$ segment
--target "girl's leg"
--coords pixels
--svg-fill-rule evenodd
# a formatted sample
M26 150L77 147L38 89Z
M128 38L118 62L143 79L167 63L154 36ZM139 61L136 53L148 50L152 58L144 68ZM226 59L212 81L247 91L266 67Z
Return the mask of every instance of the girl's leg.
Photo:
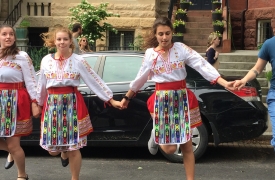
M60 154L60 152L52 152L48 151L51 156L56 156Z
M182 152L184 165L185 170L186 174L186 180L194 180L195 166L195 159L192 146L192 140L191 140L184 144L179 145ZM160 148L167 154L174 154L177 149L177 145L160 145Z
M195 159L192 146L192 140L189 140L187 143L179 145L182 152L184 165L185 170L186 174L186 180L194 180L195 172Z
M67 154L70 161L70 169L72 177L72 179L70 180L79 180L80 171L82 162L82 157L80 151L81 150L76 150L72 151L68 151Z
M177 149L177 145L159 145L162 150L163 151L167 154L171 154L175 153L175 152Z
M25 154L23 150L20 145L20 137L9 137L6 139L8 150L11 154L14 160L17 167L18 173L18 177L25 177L27 176L25 170Z
M6 141L2 138L0 138L0 150L3 150L8 152L8 149Z
M12 162L13 160L13 159L10 153L9 152L7 159L8 162Z
M6 161L5 168L6 169L8 169L13 166L13 159L10 153L9 153ZM8 149L6 141L2 138L0 138L0 150L3 150L8 152Z

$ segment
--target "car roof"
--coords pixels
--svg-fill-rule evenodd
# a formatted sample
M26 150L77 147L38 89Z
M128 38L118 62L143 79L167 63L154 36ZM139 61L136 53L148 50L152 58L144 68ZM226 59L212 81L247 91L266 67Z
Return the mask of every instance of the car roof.
M145 52L141 51L128 51L124 50L122 51L103 51L93 52L89 52L81 54L79 55L113 55L111 54L115 55L113 54L117 55L119 54L120 55L144 55Z

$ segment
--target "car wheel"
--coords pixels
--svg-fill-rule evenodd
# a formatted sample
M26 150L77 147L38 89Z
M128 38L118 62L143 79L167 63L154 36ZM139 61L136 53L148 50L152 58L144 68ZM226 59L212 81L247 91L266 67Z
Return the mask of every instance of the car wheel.
M192 138L193 151L195 156L195 159L198 160L205 152L207 148L208 144L208 133L206 128L204 124L202 124L202 125L193 129L192 130L193 137ZM167 154L160 148L159 148L162 154L170 161L176 163L181 163L183 162L183 158L178 144L177 146L177 149L175 153L173 154Z

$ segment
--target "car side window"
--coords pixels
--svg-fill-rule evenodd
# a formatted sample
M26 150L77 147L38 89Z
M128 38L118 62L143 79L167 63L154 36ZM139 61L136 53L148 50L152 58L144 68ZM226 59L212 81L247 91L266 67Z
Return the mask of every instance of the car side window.
M93 69L97 60L98 60L98 56L90 56L86 57L83 57L88 63L91 67ZM81 84L84 83L84 82L81 78L80 81Z
M84 58L88 63L91 67L92 68L94 68L94 66L98 58L98 56L91 56L87 57L84 57Z
M134 80L141 66L143 57L139 56L107 56L105 62L103 73L103 80L106 82L115 82L130 81Z

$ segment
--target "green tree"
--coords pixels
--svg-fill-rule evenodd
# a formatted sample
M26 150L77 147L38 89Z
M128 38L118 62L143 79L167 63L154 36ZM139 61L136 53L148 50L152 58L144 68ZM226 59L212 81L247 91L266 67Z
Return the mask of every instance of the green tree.
M103 21L107 19L107 17L121 17L117 14L107 12L107 9L108 3L102 3L97 7L92 6L91 4L86 1L88 0L82 0L80 4L75 7L73 7L69 9L70 11L72 16L71 20L70 27L76 22L78 22L82 24L83 34L83 36L87 37L91 43L95 42L98 39L102 39L104 36L103 32L110 31L117 33L117 30L110 24Z

